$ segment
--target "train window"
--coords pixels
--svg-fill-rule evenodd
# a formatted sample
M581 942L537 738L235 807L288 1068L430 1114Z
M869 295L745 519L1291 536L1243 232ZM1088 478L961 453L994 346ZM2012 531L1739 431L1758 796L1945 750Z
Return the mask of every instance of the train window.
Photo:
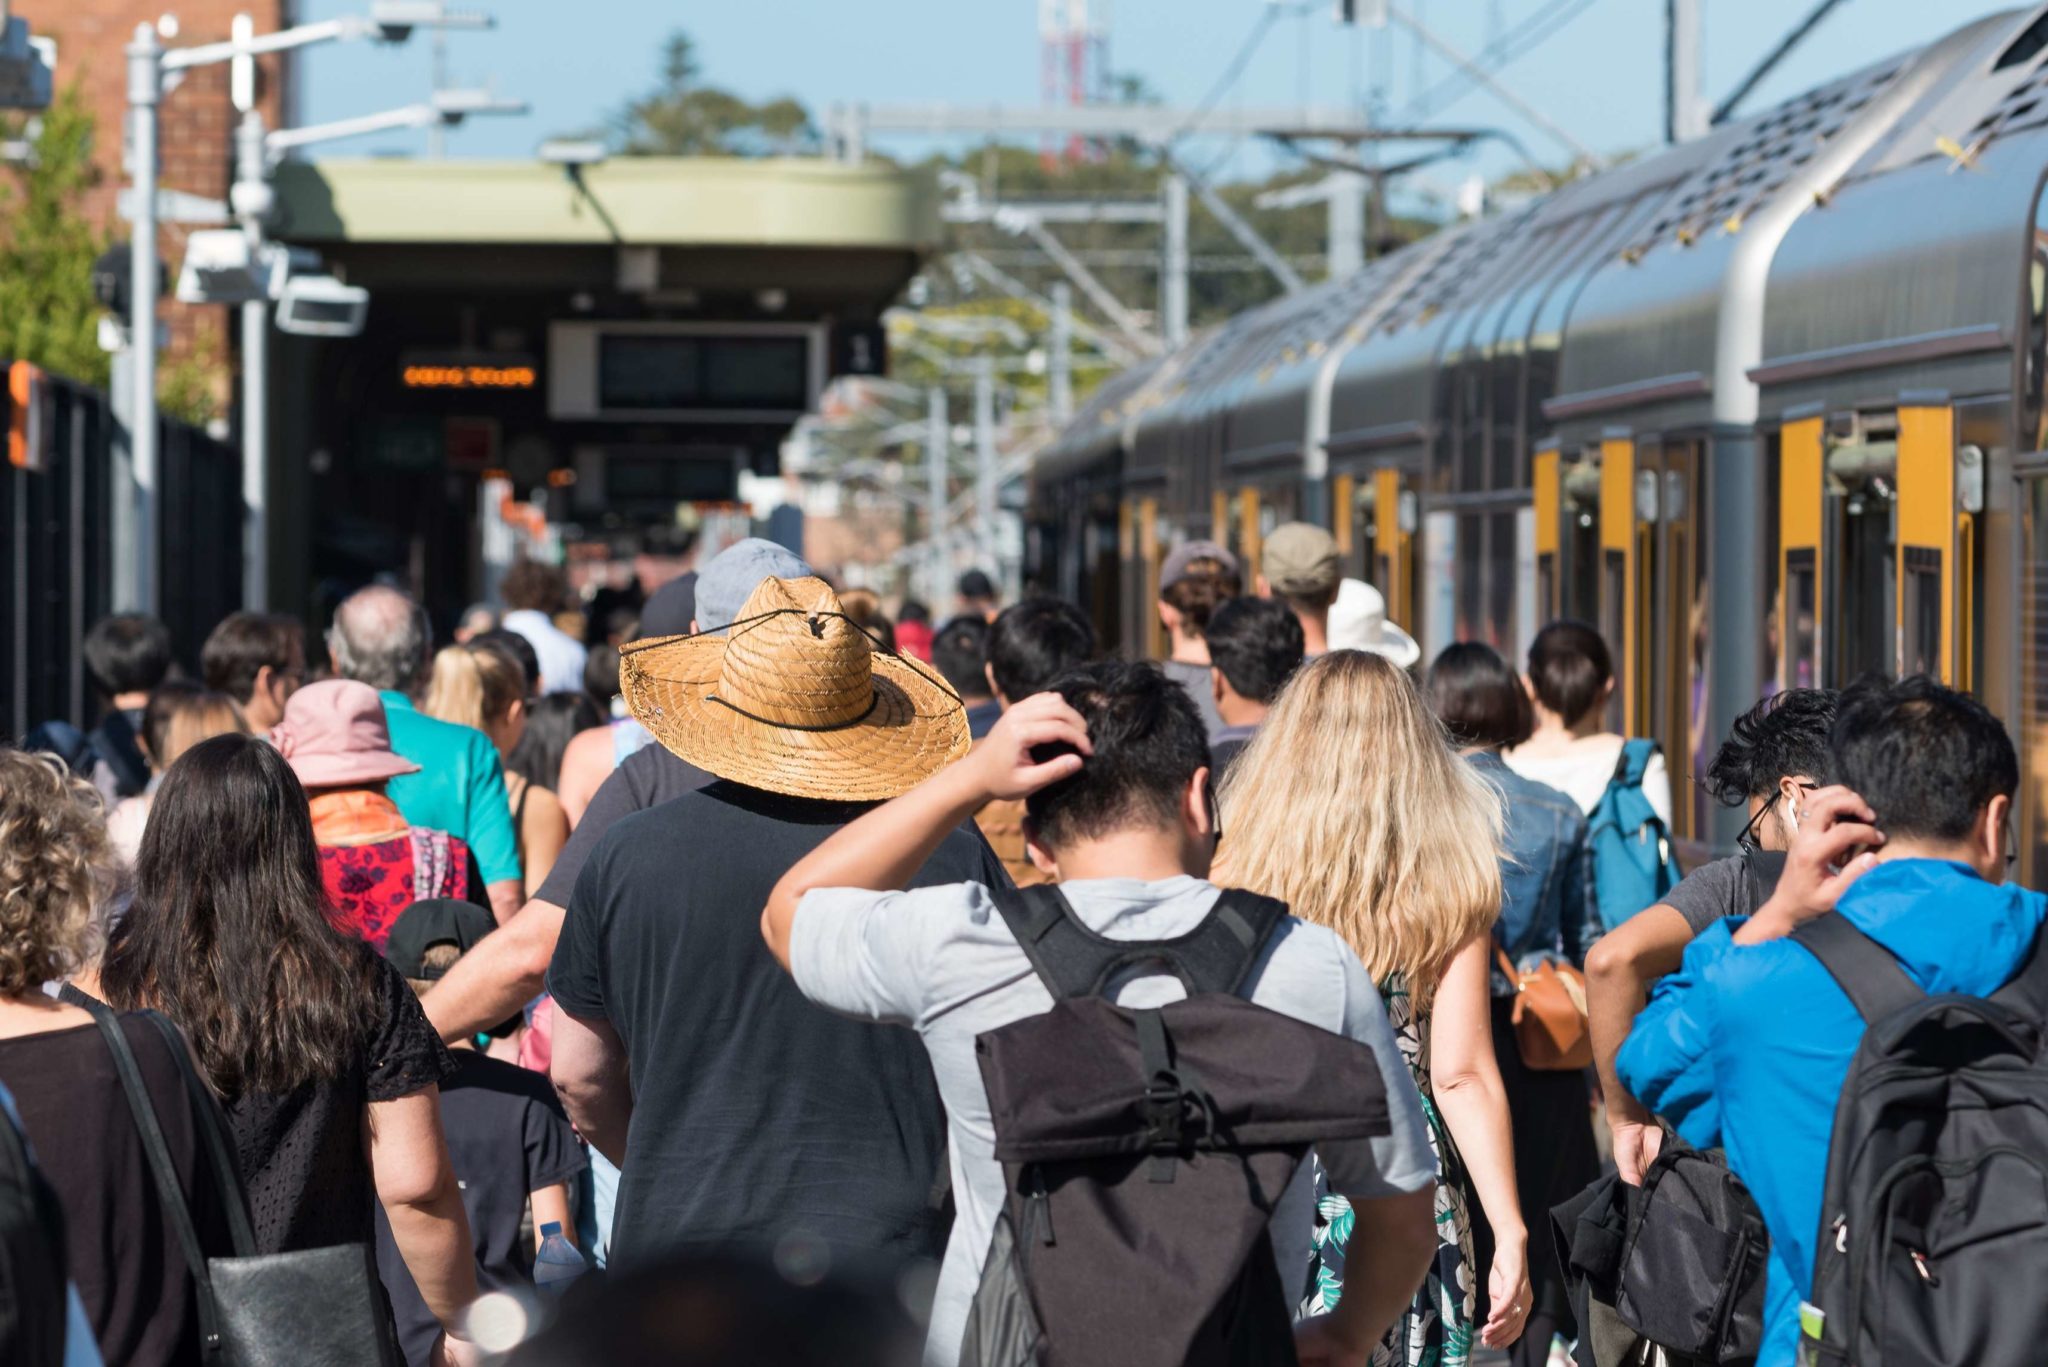
M1942 634L1941 621L1942 575L1941 552L1925 547L1906 547L1903 552L1904 615L1899 674L1925 674L1936 677L1941 676Z
M1779 676L1779 649L1784 628L1779 619L1781 524L1781 459L1779 434L1774 432L1766 440L1763 467L1761 535L1763 560L1764 615L1758 696L1768 695L1777 689Z
M1536 556L1536 513L1533 506L1524 506L1515 512L1516 544L1516 578L1514 632L1512 638L1502 646L1504 652L1511 660L1519 658L1532 640L1538 625L1538 615L1551 602L1549 578L1554 572L1554 555Z
M2027 311L2028 319L2022 399L2023 403L2022 431L2035 450L2048 448L2048 404L2044 404L2044 386L2048 386L2048 190L2037 201L2029 257Z
M1781 628L1789 667L1786 677L1789 687L1813 687L1819 684L1817 653L1819 621L1815 553L1810 547L1790 550L1785 557L1785 610L1788 620Z
M1830 502L1839 505L1838 569L1834 570L1836 613L1840 628L1836 636L1834 680L1845 685L1867 674L1888 675L1896 669L1897 635L1893 611L1896 588L1891 499L1878 489L1862 488L1843 495L1830 495Z
M2024 776L2019 797L2023 833L2018 840L2025 862L2020 873L2025 886L2038 887L2048 874L2048 478L2036 477L2023 482L2016 503L2019 543L2016 554L2019 580L2020 745Z
M1619 644L1628 639L1626 612L1628 581L1628 556L1624 550L1608 549L1601 552L1601 579L1599 596L1600 632L1610 644L1610 649L1619 650ZM1623 690L1617 687L1610 705L1609 726L1616 730L1623 730Z
M1488 535L1486 576L1487 592L1484 627L1480 638L1510 657L1514 654L1518 590L1521 571L1515 512L1511 510L1487 515Z

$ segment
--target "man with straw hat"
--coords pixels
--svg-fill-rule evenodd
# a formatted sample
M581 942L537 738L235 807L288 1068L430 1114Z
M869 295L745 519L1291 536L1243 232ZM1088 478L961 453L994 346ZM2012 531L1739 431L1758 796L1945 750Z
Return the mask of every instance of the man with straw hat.
M585 863L614 824L628 815L670 802L713 781L712 775L682 760L661 745L649 744L626 756L597 786L543 886L515 917L458 964L422 1001L431 1022L450 1045L488 1029L539 996L560 936L566 909ZM706 563L684 592L660 591L643 615L643 638L723 631L740 614L748 598L766 578L812 578L813 570L786 547L749 537L730 546ZM599 1152L591 1163L592 1193L582 1247L602 1266L606 1257L620 1174Z
M945 1154L943 1115L922 1045L908 1031L877 1031L806 1002L760 941L759 908L788 868L875 802L904 793L969 749L960 700L926 667L875 648L821 579L768 577L752 592L724 631L636 642L622 652L622 690L634 714L670 753L717 778L705 788L616 822L591 855L575 885L547 980L557 1004L551 1075L580 1131L623 1170L610 1259L628 1268L680 1249L806 1247L936 1257L945 1236L929 1196ZM969 826L945 835L915 878L923 886L1002 878L1001 867Z

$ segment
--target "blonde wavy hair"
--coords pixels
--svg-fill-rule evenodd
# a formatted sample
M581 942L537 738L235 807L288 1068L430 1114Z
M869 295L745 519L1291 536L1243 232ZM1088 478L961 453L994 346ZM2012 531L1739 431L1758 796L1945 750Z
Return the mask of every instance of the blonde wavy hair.
M527 684L521 664L506 651L488 643L445 646L435 655L430 683L421 708L429 717L486 730L486 723L503 717L514 704L526 698Z
M101 799L91 785L70 775L54 757L0 747L0 996L15 997L37 991L43 983L66 977L87 962L97 947L96 907L111 890L114 866Z
M1406 673L1378 655L1345 649L1319 657L1296 672L1219 792L1224 835L1214 880L1281 898L1298 918L1334 929L1358 955L1377 984L1401 973L1418 1016L1428 1011L1438 983L1460 945L1493 927L1502 901L1500 862L1504 817L1497 794L1454 750L1446 732Z

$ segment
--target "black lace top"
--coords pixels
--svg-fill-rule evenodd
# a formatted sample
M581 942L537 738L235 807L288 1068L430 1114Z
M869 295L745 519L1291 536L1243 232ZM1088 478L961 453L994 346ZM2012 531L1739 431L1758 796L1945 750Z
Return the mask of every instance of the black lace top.
M418 1000L396 968L378 956L370 1000L364 1004L370 1021L359 1061L339 1078L305 1084L285 1094L251 1093L228 1099L225 1108L234 1139L259 1253L267 1253L374 1241L374 1188L367 1154L366 1104L395 1100L436 1086L455 1071L454 1062L426 1018Z

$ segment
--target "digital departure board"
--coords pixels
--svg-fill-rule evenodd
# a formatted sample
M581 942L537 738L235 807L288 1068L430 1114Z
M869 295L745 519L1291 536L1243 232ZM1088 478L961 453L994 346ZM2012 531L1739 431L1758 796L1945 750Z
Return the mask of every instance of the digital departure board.
M401 386L409 390L530 391L538 386L538 369L528 357L466 357L410 356L403 361L400 376Z
M808 403L809 342L801 336L733 336L612 332L599 337L598 402L604 410L701 410L706 409L802 411Z
M550 324L546 384L550 417L567 420L609 422L663 421L690 424L786 424L813 407L828 375L830 329L823 323L559 320Z

